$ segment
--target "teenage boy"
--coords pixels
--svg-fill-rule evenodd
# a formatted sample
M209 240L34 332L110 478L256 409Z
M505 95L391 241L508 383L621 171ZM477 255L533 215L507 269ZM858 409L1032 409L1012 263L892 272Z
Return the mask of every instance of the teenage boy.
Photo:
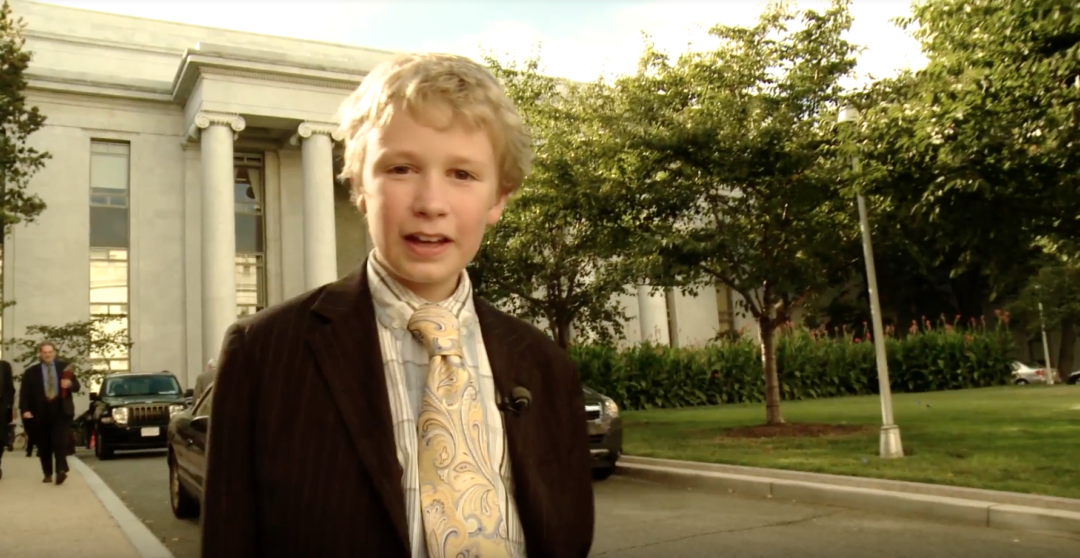
M473 296L465 267L476 255L486 227L497 223L509 196L520 186L531 161L531 142L511 101L487 69L464 57L439 54L405 54L375 68L342 106L341 129L346 140L342 178L350 180L359 210L366 216L374 248L364 264L345 278L239 322L227 332L219 359L202 524L203 558L313 556L578 558L587 556L593 539L594 507L583 395L575 368L561 349L533 326L504 314Z

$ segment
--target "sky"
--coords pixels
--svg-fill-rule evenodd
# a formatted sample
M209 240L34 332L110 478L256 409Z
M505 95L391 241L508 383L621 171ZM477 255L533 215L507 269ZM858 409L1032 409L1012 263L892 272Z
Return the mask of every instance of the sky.
M478 57L483 48L514 57L527 56L538 44L546 73L578 80L590 80L602 73L610 75L634 72L642 44L642 32L647 33L660 49L677 54L689 45L708 46L707 29L717 23L732 25L752 24L765 3L759 0L396 0L40 0L48 3L178 22L275 35L344 43L390 51L441 51ZM916 42L889 20L908 13L909 0L853 0L854 25L847 39L866 48L859 60L860 83L869 74L884 78L905 67L919 68L924 62ZM824 0L799 0L798 8L821 9L828 3Z

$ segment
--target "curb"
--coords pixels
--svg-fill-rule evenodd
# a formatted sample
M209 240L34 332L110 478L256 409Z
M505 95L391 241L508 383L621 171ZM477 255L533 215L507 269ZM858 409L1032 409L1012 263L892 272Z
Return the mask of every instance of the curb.
M627 456L617 464L617 473L623 476L683 487L753 497L788 500L897 515L928 517L962 524L999 529L1046 532L1080 537L1080 512L959 497L892 490L859 486L845 486L841 484L777 478L768 476L707 470L708 465Z
M88 485L112 517L132 545L142 558L175 558L169 550L123 502L92 469L75 456L69 456L68 460L72 467L82 475Z

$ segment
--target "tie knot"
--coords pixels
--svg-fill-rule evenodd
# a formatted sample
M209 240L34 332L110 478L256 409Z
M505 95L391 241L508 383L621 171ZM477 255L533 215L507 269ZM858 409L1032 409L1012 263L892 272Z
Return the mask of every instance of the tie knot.
M459 321L453 313L438 304L426 304L415 311L408 322L407 328L424 346L430 357L441 356L454 356L463 357L460 340Z

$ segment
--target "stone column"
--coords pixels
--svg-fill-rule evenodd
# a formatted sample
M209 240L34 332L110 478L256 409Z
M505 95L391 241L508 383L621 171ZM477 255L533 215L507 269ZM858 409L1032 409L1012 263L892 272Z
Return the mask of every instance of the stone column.
M639 309L639 322L642 342L649 341L665 345L670 343L669 331L667 317L667 303L662 291L658 294L652 293L652 287L647 285L638 285L637 290Z
M195 116L192 135L198 135L201 143L202 185L201 190L201 263L202 309L202 367L209 359L218 357L225 332L237 319L235 272L236 266L235 213L234 138L247 125L240 115L223 113L201 112Z
M297 133L291 140L293 144L301 146L303 177L303 215L305 288L310 290L338 280L335 217L334 209L333 142L341 139L335 123L303 122L298 126Z

